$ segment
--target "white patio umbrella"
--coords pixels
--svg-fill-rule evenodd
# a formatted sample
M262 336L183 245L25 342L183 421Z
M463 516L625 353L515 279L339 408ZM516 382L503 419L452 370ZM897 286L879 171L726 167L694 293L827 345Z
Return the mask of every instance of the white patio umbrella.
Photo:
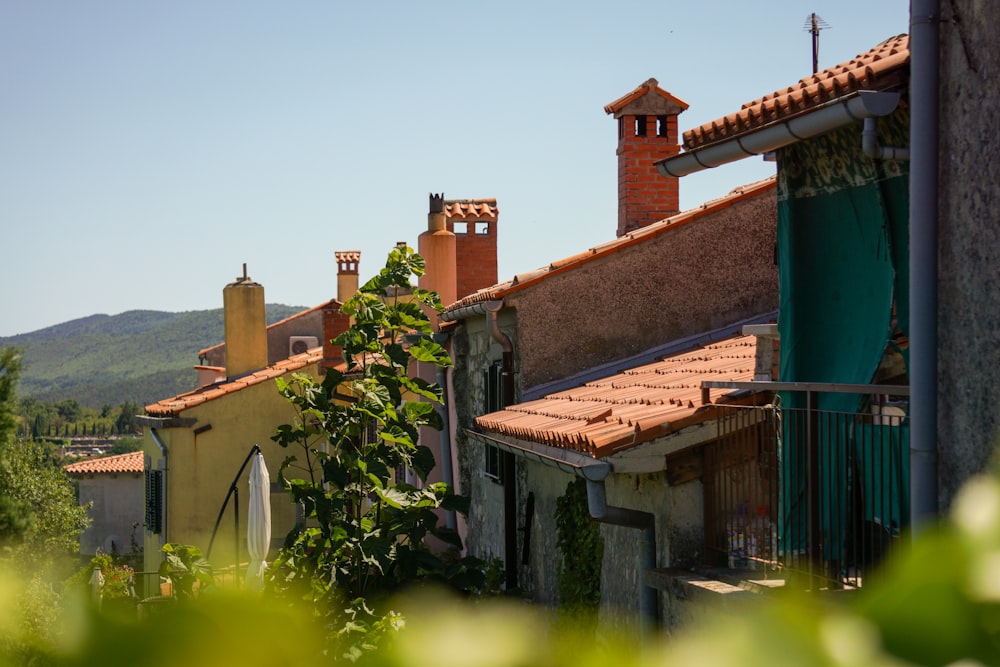
M247 588L257 590L263 587L263 577L266 565L265 559L269 548L271 535L270 496L270 483L269 474L262 454L258 452L254 456L249 476L249 502L247 544L250 559L246 577Z

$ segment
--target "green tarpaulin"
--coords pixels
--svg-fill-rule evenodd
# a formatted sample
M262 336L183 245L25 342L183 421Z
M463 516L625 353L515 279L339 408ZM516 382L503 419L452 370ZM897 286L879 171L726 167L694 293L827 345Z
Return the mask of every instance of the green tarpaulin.
M872 160L861 152L861 123L779 150L778 191L778 229L780 381L862 384L871 382L893 334L893 303L896 307L896 327L905 334L908 326L908 163ZM824 551L837 550L845 537L846 488L851 479L853 429L823 427L818 434L820 468L820 519L824 536ZM788 545L788 534L805 535L799 530L805 523L804 490L806 477L802 435L786 434L784 439L782 524L788 548L801 548L802 544ZM901 110L878 123L881 144L907 146L907 115ZM860 395L827 393L819 396L819 410L852 413L867 409ZM805 396L798 392L781 396L783 407L805 408ZM881 479L881 470L868 470L861 473L866 479ZM869 457L869 466L879 466L880 457ZM908 434L901 432L889 440L898 442ZM898 508L900 518L909 514L907 508Z

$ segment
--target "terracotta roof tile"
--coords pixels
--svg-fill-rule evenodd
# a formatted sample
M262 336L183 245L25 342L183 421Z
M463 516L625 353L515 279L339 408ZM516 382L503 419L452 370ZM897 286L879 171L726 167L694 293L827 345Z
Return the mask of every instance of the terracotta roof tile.
M685 110L689 107L688 103L674 96L670 93L658 86L658 81L654 78L650 78L628 93L605 106L604 109L607 114L617 114L623 110L629 104L650 93L653 93L678 106L681 111Z
M756 341L753 336L735 336L730 338L619 373L477 418L476 425L480 430L556 447L579 450L596 457L602 457L663 436L707 419L708 413L701 404L701 381L709 379L745 381L754 379ZM719 402L727 390L716 390L712 399Z
M142 473L144 469L144 452L138 451L124 454L82 461L64 466L64 470L71 475L115 474L126 473Z
M345 262L360 263L361 254L361 250L346 250L344 251L335 251L335 261L339 263ZM327 306L329 302L326 304L322 304L322 305L304 312L310 312L318 308ZM302 313L296 315L292 317L297 317L302 315Z
M909 37L904 34L889 39L849 61L824 70L800 80L794 85L742 105L740 110L682 133L684 150L692 150L718 141L727 140L763 126L804 112L829 101L860 90L882 90L900 85L909 66Z
M486 198L484 199L458 200L446 200L444 203L444 212L447 218L453 217L472 218L490 218L495 219L499 216L495 198Z
M183 411L223 396L234 393L248 387L268 381L285 374L320 362L323 357L323 347L317 347L278 362L268 367L233 380L225 380L218 383L204 386L193 391L146 406L145 410L148 415L156 417L172 417ZM343 369L343 363L338 368Z
M480 303L502 299L507 294L532 285L557 273L577 268L587 263L604 257L634 244L643 242L646 238L669 232L704 216L726 208L738 202L776 188L775 176L733 189L728 195L704 203L698 206L591 248L585 251L557 261L536 270L518 274L512 279L475 292L447 306L445 312Z

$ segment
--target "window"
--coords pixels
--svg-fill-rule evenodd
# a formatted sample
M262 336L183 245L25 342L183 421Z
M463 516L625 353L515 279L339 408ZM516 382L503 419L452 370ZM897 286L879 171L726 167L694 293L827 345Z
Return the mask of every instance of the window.
M502 367L499 362L495 362L486 369L485 376L486 389L485 394L485 415L494 412L504 409L503 396L503 376ZM503 469L501 452L496 446L486 445L484 476L498 483L503 483Z
M489 222L483 221L479 221L474 223L475 235L483 236L489 234Z
M468 228L469 222L454 222L453 225L453 230L452 230L455 235L468 235Z
M162 533L163 501L163 470L145 470L145 516L144 521L147 530L154 533Z

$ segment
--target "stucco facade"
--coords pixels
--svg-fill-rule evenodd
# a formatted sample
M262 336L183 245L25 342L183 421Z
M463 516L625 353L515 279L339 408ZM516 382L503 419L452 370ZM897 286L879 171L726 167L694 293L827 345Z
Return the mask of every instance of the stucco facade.
M164 493L163 530L157 533L145 530L145 567L154 572L162 559L159 548L166 542L190 544L207 551L215 521L235 475L254 444L259 444L272 479L271 511L272 521L272 547L278 546L295 523L296 511L288 496L277 484L277 474L282 462L291 453L270 440L278 425L292 422L295 417L294 408L280 395L273 378L240 389L179 412L177 416L164 418L146 417L143 450L147 458L146 470L163 470ZM214 542L211 561L216 567L231 564L235 556L232 500ZM249 495L247 469L238 482L239 506L243 534L238 537L241 559L247 559L245 530ZM317 377L317 362L294 371Z
M125 472L121 473L100 473L74 476L78 481L80 505L93 504L88 513L91 523L80 537L80 552L82 556L93 556L99 549L106 553L126 553L130 550L134 527L134 537L141 546L144 498L143 476L141 472Z
M643 241L585 263L572 270L556 272L528 288L510 292L503 304L517 312L519 386L525 388L547 383L613 360L626 358L663 343L718 328L777 308L777 275L774 263L775 209L774 190L768 190L671 229L646 228Z

